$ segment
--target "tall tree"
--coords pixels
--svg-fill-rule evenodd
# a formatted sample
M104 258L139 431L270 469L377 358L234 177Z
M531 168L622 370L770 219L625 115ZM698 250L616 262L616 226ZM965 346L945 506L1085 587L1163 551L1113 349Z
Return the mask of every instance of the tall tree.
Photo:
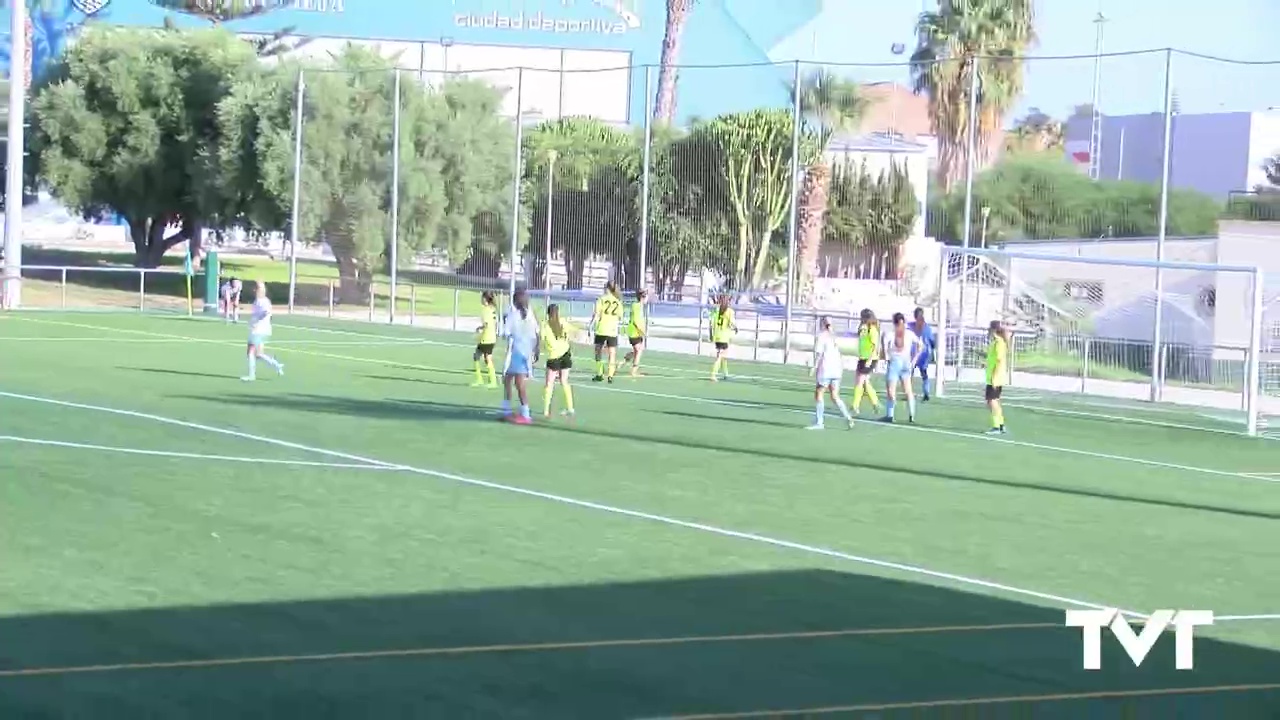
M662 123L670 124L674 122L676 115L678 75L679 71L678 65L682 48L683 37L692 8L697 0L666 0L666 14L663 39L660 58L653 118Z
M976 146L975 164L984 168L1001 149L999 142L1005 115L1016 103L1024 84L1023 57L1035 42L1033 0L940 0L938 11L921 13L917 24L918 46L912 57L912 72L916 92L927 94L938 144L938 181L943 191L949 190L964 174L967 163L967 137L970 124L969 101L971 89L977 83Z
M1063 123L1042 112L1039 108L1034 107L1015 123L1013 128L1004 134L1004 148L1006 152L1014 153L1039 152L1064 152L1065 130Z
M218 176L238 188L257 178L258 189L236 199L246 223L261 229L280 229L291 205L294 172L293 99L299 69L307 71L299 235L304 242L328 244L338 262L344 302L365 302L373 273L389 261L394 70L390 62L372 50L350 44L323 65L283 63L248 76L220 106L219 119L225 139L217 156ZM402 82L398 254L403 259L430 248L445 253L456 268L467 260L475 245L479 221L498 217L507 228L518 220L510 209L511 155L515 135L510 124L498 117L502 93L478 81L456 80L432 91L414 82ZM235 197L230 189L220 194Z
M214 181L203 171L204 159L219 141L216 106L242 74L257 64L252 50L229 33L209 30L179 35L146 29L99 27L90 29L50 69L49 76L32 101L32 170L64 204L90 218L112 210L128 223L138 265L154 267L169 248L199 236L204 222L219 201Z
M831 177L831 169L825 151L832 135L856 129L872 104L857 83L820 68L802 78L800 86L792 88L793 97L798 97L805 132L815 138L812 155L805 159L806 169L798 197L797 258L796 278L798 286L796 296L798 302L806 304L811 296L813 280L818 271Z

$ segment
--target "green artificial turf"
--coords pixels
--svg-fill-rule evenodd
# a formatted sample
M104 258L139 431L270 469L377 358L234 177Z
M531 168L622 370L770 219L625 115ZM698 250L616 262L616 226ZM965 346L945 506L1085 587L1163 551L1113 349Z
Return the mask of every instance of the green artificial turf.
M588 348L575 348L577 421L540 420L527 429L493 422L496 391L471 388L469 335L280 317L271 349L288 367L283 379L262 366L258 383L242 384L244 328L213 321L131 315L0 314L0 548L0 717L667 717L828 710L852 717L1275 718L1280 701L1280 622L1222 622L1198 634L1195 671L1174 672L1171 636L1136 670L1114 640L1104 639L1103 671L1082 671L1079 632L1062 627L1064 608L1079 600L1135 610L1208 609L1225 616L1280 613L1280 483L1280 447L1189 411L1056 403L1010 390L1008 440L981 437L987 417L970 392L921 406L919 427L867 423L807 433L812 394L803 370L731 362L729 383L707 383L708 360L654 353L646 377L591 384Z

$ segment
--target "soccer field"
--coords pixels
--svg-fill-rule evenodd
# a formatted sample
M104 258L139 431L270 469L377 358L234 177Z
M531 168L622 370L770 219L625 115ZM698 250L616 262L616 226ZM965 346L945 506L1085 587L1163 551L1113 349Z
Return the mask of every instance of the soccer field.
M285 378L260 367L258 383L242 384L244 327L199 319L97 314L0 314L0 717L588 718L841 716L863 718L1276 718L1280 708L1280 443L1241 435L1189 411L1059 404L1010 390L1009 437L985 437L986 413L973 393L921 405L919 426L835 423L810 433L811 389L803 369L733 363L731 382L708 383L709 360L653 353L647 377L590 384L587 348L575 348L578 419L519 427L493 422L498 391L469 388L471 339L468 335L281 317L270 351L288 365ZM1196 633L1196 670L1175 672L1173 636L1162 638L1139 669L1111 637L1103 637L1103 670L1082 671L1080 630L1063 627L1063 609L1100 606L1147 613L1160 608L1213 610L1220 620Z

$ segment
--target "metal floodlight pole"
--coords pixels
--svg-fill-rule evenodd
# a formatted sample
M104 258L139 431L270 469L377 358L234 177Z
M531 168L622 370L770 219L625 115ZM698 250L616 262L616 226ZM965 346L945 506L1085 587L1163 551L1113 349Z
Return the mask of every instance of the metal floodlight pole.
M510 279L509 284L510 297L514 297L516 289L516 268L520 221L521 184L522 172L523 116L523 68L518 68L517 73L515 128L515 139L511 222L509 256Z
M791 158L790 162L791 184L788 238L787 273L783 331L784 339L783 359L784 364L788 362L791 345L793 306L797 300L795 286L798 275L796 271L799 187L803 172L800 164L801 108L801 66L798 60L794 61L792 87L792 117L793 123L791 143Z
M299 240L299 231L302 179L305 80L303 70L299 69L297 78L294 133L295 137L293 190L290 225L288 308L290 313L294 311L297 283L297 247Z
M552 254L552 225L554 197L555 168L558 157L558 151L550 150L548 156L547 195L546 199L547 203L545 222L545 247L544 286L546 301L549 305L552 287L550 271Z
M10 73L8 123L7 172L5 191L4 266L0 308L17 309L21 304L22 225L22 212L24 169L24 136L26 73L19 60L27 57L25 22L27 10L25 2L11 2L10 57Z
M1156 252L1156 263L1162 263L1165 256L1165 243L1167 236L1169 191L1171 168L1171 153L1173 118L1172 50L1166 50L1164 119L1161 185ZM1164 267L1156 265L1153 340L1151 351L1151 380L1149 400L1156 403L1161 397L1163 382L1162 354L1161 349L1163 341L1163 315Z
M397 68L394 75L392 146L392 166L390 210L391 222L389 263L390 291L389 322L394 325L396 317L398 278L399 207L401 126L401 104L402 84L401 71Z
M962 244L959 284L958 312L959 322L959 347L963 348L966 329L966 293L968 281L972 227L973 205L973 189L976 164L977 140L977 111L980 79L978 61L978 57L969 57L965 61L970 64L970 84L969 89L966 149L965 190L963 217ZM957 363L957 379L961 364ZM941 268L945 273L948 268ZM977 310L975 302L975 315Z
M1102 116L1100 105L1102 72L1102 62L1105 25L1109 19L1099 10L1094 20L1096 27L1093 86L1091 104L1092 108L1090 138L1090 164L1089 171L1090 179L1097 180L1101 178Z
M650 199L652 132L652 67L646 66L644 88L645 106L643 120L643 129L644 145L642 151L642 164L640 221L638 239L639 244L638 255L638 270L639 274L637 288L641 289L645 287L647 272L647 250L649 226L649 205Z

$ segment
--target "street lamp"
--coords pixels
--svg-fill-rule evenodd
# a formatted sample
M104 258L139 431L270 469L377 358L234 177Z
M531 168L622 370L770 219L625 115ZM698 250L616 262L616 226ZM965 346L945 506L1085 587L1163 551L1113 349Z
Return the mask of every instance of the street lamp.
M545 225L545 245L544 282L546 297L546 302L550 303L551 284L552 232L555 168L558 157L558 151L551 149L547 151L548 170L547 177L547 203Z

